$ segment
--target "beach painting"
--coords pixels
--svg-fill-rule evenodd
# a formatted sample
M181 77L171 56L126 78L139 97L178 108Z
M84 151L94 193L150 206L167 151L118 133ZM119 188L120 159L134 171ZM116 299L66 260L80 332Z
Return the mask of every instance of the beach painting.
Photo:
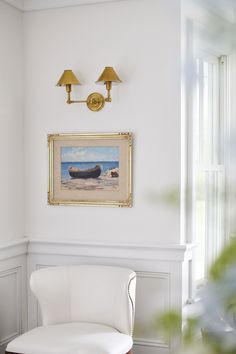
M103 191L119 191L119 146L67 146L65 147L61 147L61 189L66 190Z
M48 205L74 205L132 207L132 133L120 133L71 133L48 134L49 170L48 201Z

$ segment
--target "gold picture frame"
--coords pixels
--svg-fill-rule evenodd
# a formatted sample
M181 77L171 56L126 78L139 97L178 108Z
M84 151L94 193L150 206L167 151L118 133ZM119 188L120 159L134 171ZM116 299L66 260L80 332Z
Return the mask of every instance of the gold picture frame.
M132 133L126 133L73 134L64 133L60 134L48 134L49 164L49 177L48 200L48 205L78 205L99 206L132 207Z

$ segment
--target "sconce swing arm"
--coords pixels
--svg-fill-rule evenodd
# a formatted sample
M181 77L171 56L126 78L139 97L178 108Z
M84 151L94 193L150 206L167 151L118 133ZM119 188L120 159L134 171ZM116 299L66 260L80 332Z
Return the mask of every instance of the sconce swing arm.
M120 83L122 82L119 78L115 71L112 67L105 67L104 71L96 82L100 84L106 84L107 96L108 97L104 97L101 93L94 92L89 95L86 100L71 100L72 85L80 85L79 81L71 70L65 70L57 84L57 86L66 86L67 98L66 104L79 103L86 103L88 108L93 111L97 111L101 110L104 106L106 102L112 102L111 95L112 82Z

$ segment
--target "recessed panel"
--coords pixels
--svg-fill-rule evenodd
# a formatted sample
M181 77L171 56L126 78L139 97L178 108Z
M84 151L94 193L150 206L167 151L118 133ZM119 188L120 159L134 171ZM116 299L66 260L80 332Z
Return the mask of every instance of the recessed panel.
M19 332L19 319L18 321L19 316L18 311L19 313L18 302L18 290L17 271L9 271L0 273L0 298L1 304L4 304L4 306L0 306L0 315L1 323L5 325L0 325L0 345L9 338L9 339L15 335Z
M140 272L138 274L136 296L136 310L134 332L135 342L138 343L148 345L160 345L167 346L157 329L156 323L156 318L159 314L168 309L169 305L169 278L168 274L162 273L150 273Z

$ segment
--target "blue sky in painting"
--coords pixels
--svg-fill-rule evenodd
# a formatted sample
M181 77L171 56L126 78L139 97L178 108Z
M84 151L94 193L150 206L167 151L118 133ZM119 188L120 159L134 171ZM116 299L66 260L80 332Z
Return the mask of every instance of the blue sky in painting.
M120 147L116 146L111 147L107 146L108 147L62 147L61 150L61 161L64 162L86 162L107 161L119 161L119 148Z

